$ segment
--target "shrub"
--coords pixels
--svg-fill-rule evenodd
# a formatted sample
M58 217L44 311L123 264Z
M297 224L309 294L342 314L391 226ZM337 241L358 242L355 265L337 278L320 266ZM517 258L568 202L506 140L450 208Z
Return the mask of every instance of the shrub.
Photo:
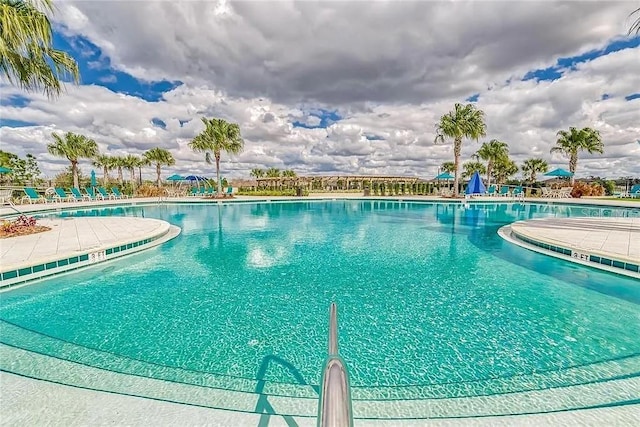
M136 189L136 197L158 197L166 195L166 190L162 187L159 188L154 185L144 184Z
M576 182L573 187L570 195L574 198L580 198L584 196L586 197L591 196L600 196L604 195L605 191L601 185L597 184L589 184L582 182Z

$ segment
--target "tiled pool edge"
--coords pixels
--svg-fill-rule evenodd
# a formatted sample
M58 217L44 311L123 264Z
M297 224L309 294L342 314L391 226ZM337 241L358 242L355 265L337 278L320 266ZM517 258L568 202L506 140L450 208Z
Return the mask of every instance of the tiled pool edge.
M0 292L39 280L68 273L100 264L156 247L178 236L182 230L178 227L170 224L169 228L158 234L138 240L114 245L97 250L84 251L72 256L20 268L5 271L0 274Z
M608 255L604 257L589 250L579 249L578 250L550 244L543 241L534 239L529 236L523 236L512 229L510 224L499 229L498 233L500 237L509 242L529 250L586 266L626 276L633 278L640 279L640 266L625 260L620 260ZM609 264L600 262L604 259L611 262ZM627 270L627 266L632 267Z

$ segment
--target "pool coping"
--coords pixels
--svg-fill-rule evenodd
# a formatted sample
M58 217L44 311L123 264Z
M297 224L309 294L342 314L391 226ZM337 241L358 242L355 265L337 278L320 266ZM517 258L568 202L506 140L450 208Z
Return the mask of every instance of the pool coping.
M181 232L180 228L161 220L155 220L168 225L161 231L127 240L123 240L99 247L75 252L70 255L68 253L61 256L51 257L46 260L39 259L34 262L26 262L1 269L0 278L0 292L4 291L41 280L87 268L156 247L178 236Z
M608 252L582 248L563 242L556 241L513 229L512 225L527 221L520 221L501 227L498 231L498 235L505 240L516 245L529 250L589 267L637 279L640 279L640 264L637 260ZM621 267L615 264L621 264Z

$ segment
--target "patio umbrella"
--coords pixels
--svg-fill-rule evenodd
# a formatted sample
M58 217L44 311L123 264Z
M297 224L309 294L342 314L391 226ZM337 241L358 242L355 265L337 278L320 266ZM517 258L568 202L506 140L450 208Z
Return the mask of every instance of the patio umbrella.
M175 174L165 179L168 181L181 181L185 180L185 178L179 175Z
M4 167L0 167L0 174L5 174L12 173L12 169L6 168Z
M91 173L91 187L97 187L97 184L96 175L94 170L92 170Z
M476 171L471 178L469 182L465 191L465 194L483 194L486 192L486 188L481 179L479 172Z
M574 174L570 172L560 168L559 168L552 171L545 173L545 176L558 177L570 177Z
M452 175L448 172L443 172L435 177L435 179L439 180L443 180L454 179L454 176Z

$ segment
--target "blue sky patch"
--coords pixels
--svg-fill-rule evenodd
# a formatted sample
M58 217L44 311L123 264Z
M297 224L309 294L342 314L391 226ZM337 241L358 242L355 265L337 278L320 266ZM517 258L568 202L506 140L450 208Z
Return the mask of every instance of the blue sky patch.
M77 60L80 70L81 84L86 85L96 84L107 88L115 92L138 97L150 102L156 102L162 99L162 94L181 85L180 81L173 82L169 81L147 82L138 79L126 73L112 69L109 58L103 55L100 48L84 37L79 36L67 37L54 31L54 46L71 54Z
M478 93L475 94L467 98L466 101L469 102L474 103L478 101L480 94Z
M0 118L0 127L10 127L15 128L22 127L35 126L38 124L37 123L18 120Z
M611 98L611 95L610 95L606 93L601 96L601 100L606 100Z
M28 106L31 101L28 98L21 95L13 95L6 97L0 97L0 105L5 106L11 106L21 108Z
M162 120L158 118L154 117L153 119L152 117L151 123L156 127L163 128L161 129L166 129L167 126L165 122Z
M191 119L187 119L185 120L179 119L179 121L180 127L184 127L183 126L191 121Z
M365 134L365 138L370 141L375 141L384 140L385 138L381 136L374 134Z
M522 79L524 81L535 79L538 81L550 81L559 79L562 75L563 71L568 70L575 70L577 64L584 63L600 57L605 56L611 53L627 49L639 48L640 44L640 35L635 37L615 40L611 42L605 47L601 49L597 49L572 57L558 58L555 65L546 68L529 71Z
M630 95L629 95L624 98L628 101L629 101L640 98L640 93L635 93Z
M307 117L315 117L320 119L318 124L310 124L305 120L304 122L300 121L295 121L292 123L294 127L307 128L305 129L326 128L336 122L341 120L342 118L336 110L330 111L332 110L316 109L308 112Z

